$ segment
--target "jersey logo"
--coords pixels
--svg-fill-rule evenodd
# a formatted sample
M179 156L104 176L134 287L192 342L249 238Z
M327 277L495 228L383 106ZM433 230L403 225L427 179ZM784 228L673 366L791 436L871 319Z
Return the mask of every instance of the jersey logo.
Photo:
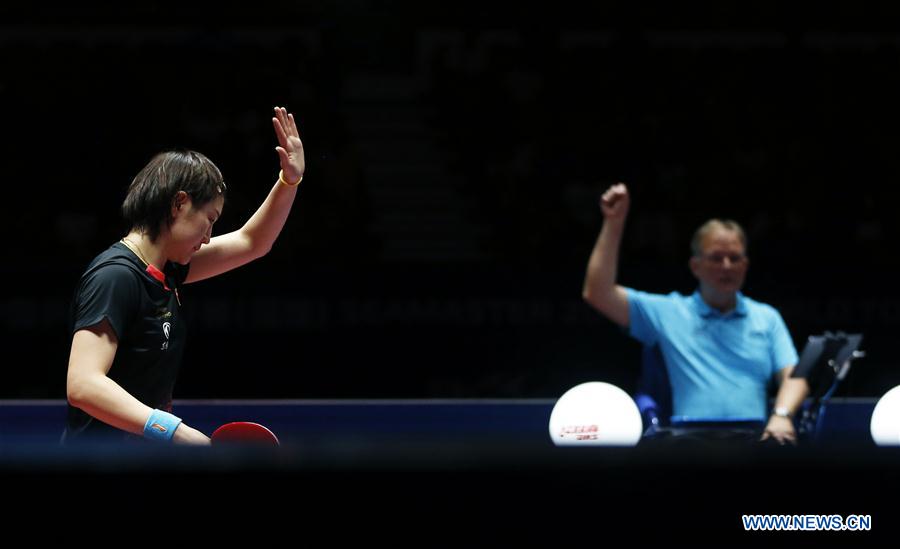
M164 334L166 338L162 345L161 350L166 350L168 349L170 333L171 323L165 321L162 326Z

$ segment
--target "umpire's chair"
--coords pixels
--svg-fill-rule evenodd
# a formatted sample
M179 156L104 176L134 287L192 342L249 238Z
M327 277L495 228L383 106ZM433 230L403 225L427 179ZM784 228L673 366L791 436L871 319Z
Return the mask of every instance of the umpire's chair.
M799 417L798 433L803 438L814 442L820 440L822 436L825 415L827 404L849 372L853 360L864 357L866 352L859 350L863 334L847 334L841 331L834 333L826 331L823 335L809 337L792 377L806 377L810 387L810 396L804 404Z
M865 356L865 352L858 350L863 334L832 333L826 331L823 335L809 336L792 377L805 377L810 385L810 394L800 411L798 419L798 434L802 439L814 441L820 439L827 404L849 372L852 361ZM658 345L642 347L641 373L634 399L638 406L643 422L644 438L651 438L671 433L673 423L671 387L664 359ZM708 427L717 421L702 422L702 426ZM732 424L749 423L743 420Z
M636 391L635 399L642 417L645 437L654 436L670 425L672 413L672 393L666 365L661 351L658 345L644 345L642 349L641 362L641 372Z

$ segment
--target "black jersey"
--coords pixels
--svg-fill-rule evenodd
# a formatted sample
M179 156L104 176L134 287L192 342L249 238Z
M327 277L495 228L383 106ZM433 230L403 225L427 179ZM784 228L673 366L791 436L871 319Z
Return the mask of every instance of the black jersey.
M147 266L123 243L117 242L94 259L81 277L73 299L70 314L70 336L79 330L93 326L106 318L119 340L113 363L107 376L148 407L171 411L172 395L185 344L186 328L180 313L179 288L188 275L189 266L167 262L163 273L151 265ZM70 405L63 441L126 438L134 436L107 425Z

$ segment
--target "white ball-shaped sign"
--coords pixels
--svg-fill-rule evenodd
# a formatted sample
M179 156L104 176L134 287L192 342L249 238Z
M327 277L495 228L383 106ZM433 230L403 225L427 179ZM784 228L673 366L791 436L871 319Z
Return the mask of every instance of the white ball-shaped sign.
M640 412L636 404L629 394L614 385L603 382L587 382L576 386L565 392L557 401L550 415L549 430L553 443L558 446L635 446L640 439L643 430Z
M874 408L870 424L871 435L875 443L879 446L900 446L900 385L893 388L881 397Z

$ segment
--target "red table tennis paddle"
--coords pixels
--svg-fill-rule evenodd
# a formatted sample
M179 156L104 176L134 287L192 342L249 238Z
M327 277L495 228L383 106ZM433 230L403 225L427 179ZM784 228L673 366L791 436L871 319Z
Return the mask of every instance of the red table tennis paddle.
M257 423L247 422L232 422L221 426L212 433L211 440L214 445L223 444L253 445L266 446L279 446L280 442L275 434L267 428Z

